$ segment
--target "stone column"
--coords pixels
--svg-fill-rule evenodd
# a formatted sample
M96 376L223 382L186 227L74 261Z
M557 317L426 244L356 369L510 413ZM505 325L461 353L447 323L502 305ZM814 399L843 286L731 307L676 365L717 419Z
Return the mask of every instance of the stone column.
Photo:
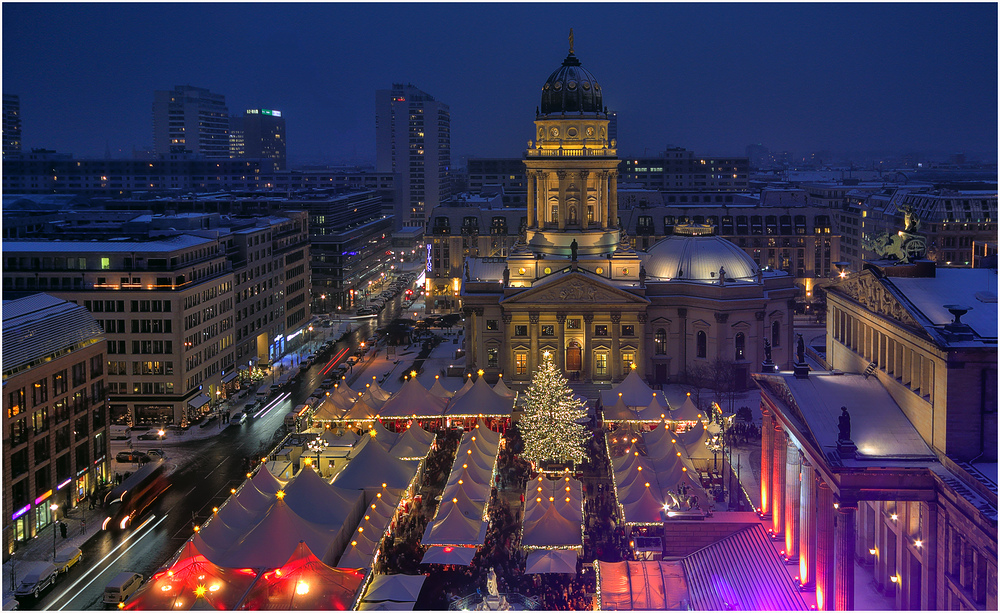
M782 426L775 420L774 426L772 479L773 480L771 504L772 508L772 531L775 536L783 535L784 528L784 512L786 463L787 449L787 441Z
M761 409L763 417L761 428L762 443L761 448L761 472L760 479L761 493L760 513L765 517L771 515L771 475L773 463L773 420L770 410L762 404Z
M609 217L608 224L611 228L617 227L618 219L617 181L618 174L613 170L609 175L610 188L608 213Z
M611 360L610 369L612 380L616 380L629 374L621 372L622 367L620 356L620 331L621 313L618 311L612 311L610 315L611 319L611 341L612 339L610 362Z
M645 345L641 342L637 342L635 360L637 367L636 371L641 378L646 379L646 374L645 367L647 364L645 358ZM637 314L637 330L642 330L646 329L646 324L648 320L647 312L641 312Z
M816 479L811 465L805 456L801 456L800 517L799 562L800 576L800 585L804 587L814 586L815 582L816 564L815 560L816 552L816 533L815 529L816 503Z
M567 172L560 170L556 172L558 179L559 191L558 204L559 208L557 221L555 220L558 224L558 229L562 232L565 228L566 210L567 206L566 201L566 186Z
M834 578L835 574L834 551L834 521L833 492L823 479L819 476L817 486L816 573L815 573L817 605L819 610L834 610Z
M557 312L556 315L557 322L556 327L556 340L557 344L556 357L556 364L559 371L565 376L565 356L566 352L565 333L565 322L567 316L565 312Z
M582 366L583 368L582 379L588 381L592 380L592 342L594 313L583 313L584 327L584 341Z
M477 353L478 348L477 343L478 330L477 329L479 323L473 308L467 307L462 309L462 313L466 318L467 323L466 327L468 331L464 340L464 346L467 355L466 360L467 367L475 371L478 356Z
M510 329L510 325L512 318L511 312L501 309L501 333L504 340L501 348L502 352L502 372L513 380L514 374L512 360L513 358L511 348Z
M598 174L597 199L595 206L595 222L600 224L601 229L607 229L609 216L607 208L608 204L608 181L609 173L605 171Z
M800 474L800 453L793 441L789 438L786 454L786 479L784 520L785 540L785 555L788 560L797 560L799 555L800 523L800 491L801 487Z
M539 319L539 312L532 310L529 314L529 327L530 347L528 361L529 373L533 373L539 366L539 333L538 329Z
M484 307L473 307L475 327L475 363L477 368L485 368L488 364L486 352L484 332L485 333Z
M535 212L535 208L538 202L537 183L537 174L532 171L527 173L527 180L528 184L527 189L528 196L527 201L527 227L530 228L534 226Z
M857 508L856 503L841 503L837 509L836 539L836 549L835 558L836 572L834 596L835 611L850 611L854 609L854 573L855 557L854 553L856 536L856 516Z

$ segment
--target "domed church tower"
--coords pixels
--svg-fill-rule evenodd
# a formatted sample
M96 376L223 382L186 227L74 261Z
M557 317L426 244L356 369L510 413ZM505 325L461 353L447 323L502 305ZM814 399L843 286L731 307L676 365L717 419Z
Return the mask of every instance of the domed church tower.
M608 140L608 119L601 86L595 77L581 65L574 53L571 29L569 54L558 69L551 74L542 87L541 103L535 119L535 141L530 141L525 156L528 186L527 209L527 247L534 253L570 256L572 242L576 241L578 255L608 254L614 251L619 241L617 206L617 168L619 163L615 142Z

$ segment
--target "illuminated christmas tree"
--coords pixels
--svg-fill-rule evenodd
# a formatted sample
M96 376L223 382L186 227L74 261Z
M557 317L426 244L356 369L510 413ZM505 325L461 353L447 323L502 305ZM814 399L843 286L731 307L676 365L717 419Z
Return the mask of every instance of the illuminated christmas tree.
M535 372L526 395L526 404L518 425L524 444L524 457L537 465L544 462L565 463L571 461L579 463L585 456L585 446L588 436L585 427L575 422L587 415L585 407L579 400L575 399L566 379L555 367L550 355L546 351L541 367Z

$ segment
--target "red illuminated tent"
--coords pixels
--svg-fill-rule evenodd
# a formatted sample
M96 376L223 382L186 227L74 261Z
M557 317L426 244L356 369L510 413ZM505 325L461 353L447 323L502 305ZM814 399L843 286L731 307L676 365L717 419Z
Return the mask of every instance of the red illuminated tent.
M256 577L256 572L251 569L224 568L214 564L201 554L193 542L189 540L178 558L168 569L158 572L129 599L124 608L130 610L182 610L201 609L234 610Z
M355 607L359 590L364 580L364 573L354 570L329 567L316 557L304 542L300 542L284 566L263 573L247 594L240 607L244 610L349 610Z

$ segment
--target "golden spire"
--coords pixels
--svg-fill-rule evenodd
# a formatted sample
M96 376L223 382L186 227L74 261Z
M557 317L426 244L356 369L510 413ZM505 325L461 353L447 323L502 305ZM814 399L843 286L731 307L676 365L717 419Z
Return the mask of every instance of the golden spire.
M570 28L570 31L568 39L569 39L569 52L571 55L574 54L574 37L573 28Z

